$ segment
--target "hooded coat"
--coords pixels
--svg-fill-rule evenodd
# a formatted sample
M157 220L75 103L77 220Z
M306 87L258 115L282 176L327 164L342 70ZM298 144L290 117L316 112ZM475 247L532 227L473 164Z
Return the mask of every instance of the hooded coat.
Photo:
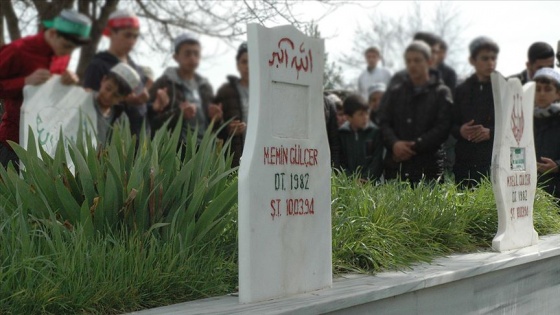
M152 133L161 128L166 121L171 120L168 129L173 130L179 119L183 119L182 109L178 106L187 100L189 89L181 79L178 74L178 67L170 67L165 70L163 75L155 81L150 90L150 95L149 104L153 104L156 98L158 90L166 88L169 99L169 105L164 108L161 112L155 112L151 106L149 106L149 118L152 129ZM209 106L213 100L213 89L207 79L195 73L194 80L198 87L197 92L200 97L202 111L197 109L196 117L190 120L183 120L182 142L185 140L186 132L187 128L194 128L198 123L198 138L201 139L210 122L208 111Z

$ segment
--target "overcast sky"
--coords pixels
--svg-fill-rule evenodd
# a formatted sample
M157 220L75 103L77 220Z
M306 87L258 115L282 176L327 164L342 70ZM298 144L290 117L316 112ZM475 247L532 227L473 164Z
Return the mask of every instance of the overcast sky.
M463 74L468 75L470 71L467 60L468 56L467 49L469 42L477 36L484 35L493 38L501 48L498 61L498 70L507 76L523 70L529 45L536 41L544 41L552 45L555 49L560 38L560 25L559 20L560 2L518 1L453 1L454 5L460 13L458 23L465 26L461 35L464 40L457 48L462 55L457 56L459 60L464 60ZM368 25L371 17L374 13L386 15L397 16L412 10L413 1L366 1L342 5L332 13L318 22L319 28L325 40L326 49L329 53L329 60L336 62L343 52L349 52L354 42L354 36L357 25ZM236 74L235 61L235 49L217 40L202 36L203 56L199 72L208 78L216 90L224 82L226 74ZM138 54L136 58L139 63L151 66L158 77L166 67L176 65L168 56L149 56ZM305 2L294 8L301 18L308 20L317 20L325 11L323 7L315 2ZM419 1L423 12L429 13L439 2ZM354 69L344 69L343 75L347 81L354 81L358 71ZM236 48L239 42L233 44ZM265 25L270 27L275 25Z

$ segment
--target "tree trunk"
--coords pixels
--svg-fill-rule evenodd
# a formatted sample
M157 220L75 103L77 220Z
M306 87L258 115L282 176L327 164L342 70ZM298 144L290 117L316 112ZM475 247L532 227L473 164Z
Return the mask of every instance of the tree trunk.
M21 38L21 33L19 29L19 25L17 16L15 12L11 1L5 1L1 0L0 3L2 14L6 22L7 27L11 42ZM3 37L3 32L1 33L2 37Z
M63 9L72 9L74 4L75 0L63 0L51 1L47 2L46 0L32 0L36 8L38 15L39 19L39 23L38 28L40 29L43 21L48 20L54 19Z
M4 45L5 41L4 40L4 17L3 12L2 5L0 2L0 46ZM1 107L0 109L1 111Z
M92 16L96 10L93 10L97 4L96 0L80 0L79 7L80 12L93 17L92 18L91 42L83 47L80 52L80 58L76 72L81 79L87 67L96 53L103 31L111 13L116 10L119 0L106 0L100 12L98 17ZM88 6L90 2L93 6Z

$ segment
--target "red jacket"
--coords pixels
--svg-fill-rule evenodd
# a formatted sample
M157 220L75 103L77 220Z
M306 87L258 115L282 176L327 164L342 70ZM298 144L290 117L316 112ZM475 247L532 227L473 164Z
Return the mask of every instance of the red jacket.
M38 69L49 69L52 74L61 74L66 70L71 56L55 56L53 51L49 44L44 40L44 31L40 33L17 40L7 45L0 47L0 97L4 102L4 112L0 126L0 142L7 145L7 139L19 143L20 110L23 100L24 79Z

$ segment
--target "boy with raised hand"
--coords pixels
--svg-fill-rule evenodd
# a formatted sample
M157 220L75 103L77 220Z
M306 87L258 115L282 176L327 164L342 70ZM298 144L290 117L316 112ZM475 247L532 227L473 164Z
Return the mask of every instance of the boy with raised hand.
M167 93L170 102L164 106L151 106L149 114L153 132L160 128L167 120L171 119L168 128L173 129L179 119L183 120L181 136L181 141L186 143L186 135L188 130L198 128L198 140L199 142L212 121L221 122L223 113L220 105L213 104L213 90L208 80L196 72L200 62L201 45L197 37L190 33L185 33L178 36L174 41L174 53L173 57L179 66L167 68L162 76L155 81L150 91L150 103L154 103L159 94Z
M341 166L348 175L359 173L361 181L374 181L379 179L383 170L382 153L383 155L383 146L380 129L369 120L368 110L368 106L360 95L355 94L346 98L343 103L344 113L347 120L339 129L341 160Z
M91 21L88 17L73 10L64 10L54 19L43 23L45 29L37 34L17 40L0 48L0 97L3 101L5 109L0 126L0 162L5 168L10 161L15 162L19 161L16 155L6 141L19 142L20 110L23 100L23 86L28 85L40 85L49 79L52 74L62 74L61 80L63 84L76 84L78 80L76 75L66 70L69 62L71 53L77 48L89 42L89 36L91 28Z
M451 122L450 116L452 104L450 89L444 85L437 70L431 69L432 59L430 46L422 41L414 41L406 49L404 54L407 74L402 81L389 88L384 97L385 101L381 104L379 119L387 154L385 160L385 178L407 181L414 185L423 179L430 181L435 180L440 180L443 174L443 162L444 154L442 148L443 142L447 139Z
M477 37L469 45L470 55L469 62L474 67L475 73L456 88L455 103L453 110L453 120L451 133L457 140L455 147L455 164L453 168L456 183L466 187L472 187L484 177L489 176L492 156L494 127L495 122L494 111L494 102L490 75L495 71L499 49L498 45L491 39L486 37Z
M222 131L222 138L226 139L231 137L231 146L233 154L232 167L239 166L245 140L245 132L248 120L249 102L249 84L248 47L245 41L238 48L236 56L236 61L237 69L239 73L239 77L231 75L227 76L227 82L222 85L218 90L216 96L216 101L222 104L223 108L223 118L227 121L231 120L228 126Z
M557 198L560 198L560 175L558 166L560 165L560 73L554 69L548 68L542 68L534 74L533 79L536 83L535 98L534 121L534 131L535 149L537 161L537 170L540 175L538 179L539 184L549 193L553 195Z
M109 73L104 76L101 81L99 91L94 91L94 101L97 117L97 138L99 144L104 144L108 139L109 132L112 125L115 120L115 115L114 106L118 105L136 89L141 83L141 79L135 69L124 63L119 63L110 69ZM163 98L157 98L156 103L168 102L164 95Z
M124 101L115 108L115 118L118 118L124 110L130 122L131 133L138 137L147 114L147 101L149 97L148 91L144 86L147 80L141 68L133 61L129 55L136 43L140 32L140 26L138 17L131 10L117 10L110 15L106 28L104 30L103 35L109 37L110 43L108 50L96 54L86 69L84 77L84 87L95 91L99 91L102 78L109 73L110 69L121 62L127 64L137 71L141 78L142 82L131 95L127 96ZM146 124L146 128L149 135L149 124Z

